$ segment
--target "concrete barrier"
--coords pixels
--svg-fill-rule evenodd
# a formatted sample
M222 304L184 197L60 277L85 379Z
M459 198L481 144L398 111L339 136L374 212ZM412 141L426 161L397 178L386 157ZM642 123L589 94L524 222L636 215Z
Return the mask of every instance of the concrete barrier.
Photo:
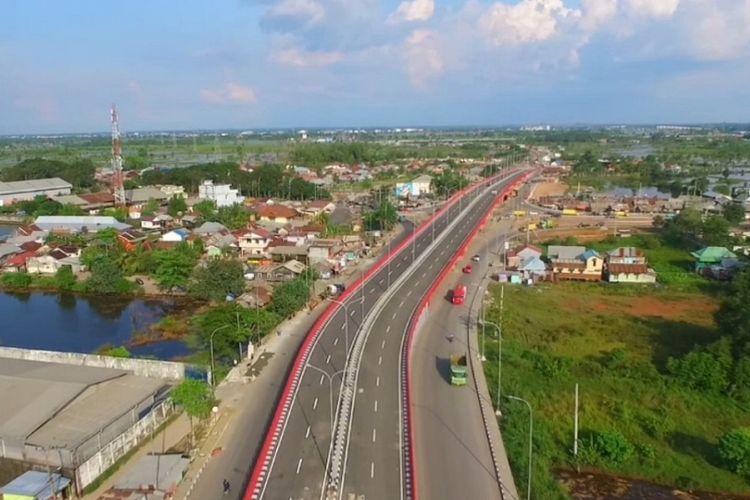
M82 366L117 369L129 371L138 376L178 381L185 378L186 365L184 363L163 361L111 357L91 354L38 350L7 347L0 347L0 358L8 358Z

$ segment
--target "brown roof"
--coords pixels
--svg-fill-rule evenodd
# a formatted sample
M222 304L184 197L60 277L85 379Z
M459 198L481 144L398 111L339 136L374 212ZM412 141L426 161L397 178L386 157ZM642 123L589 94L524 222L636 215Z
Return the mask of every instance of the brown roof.
M267 205L257 208L257 214L262 217L265 217L270 219L283 218L292 218L298 215L297 211L295 209L282 205Z
M95 193L81 194L77 196L85 201L90 204L107 204L114 203L114 197L112 193L106 192L101 192Z
M30 241L22 244L19 246L25 251L31 251L33 252L40 249L43 245L41 243L34 241Z
M626 273L633 274L647 274L649 269L647 265L643 264L609 264L608 269L609 273L616 274Z
M34 224L29 225L21 226L20 226L16 228L17 235L18 234L22 236L28 236L32 234L33 232L37 232L42 231L39 227Z

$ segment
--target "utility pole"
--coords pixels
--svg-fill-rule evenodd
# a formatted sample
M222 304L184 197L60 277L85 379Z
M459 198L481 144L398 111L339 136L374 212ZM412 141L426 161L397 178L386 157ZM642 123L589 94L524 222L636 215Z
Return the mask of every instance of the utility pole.
M574 457L577 457L578 449L578 426L579 422L578 418L579 402L579 385L577 382L575 385L575 400L574 423L574 436L573 451Z

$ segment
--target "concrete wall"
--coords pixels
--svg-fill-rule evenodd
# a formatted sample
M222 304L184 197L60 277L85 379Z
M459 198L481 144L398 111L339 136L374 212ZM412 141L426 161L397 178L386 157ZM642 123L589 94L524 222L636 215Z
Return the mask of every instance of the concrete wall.
M179 381L185 378L186 365L184 363L149 360L118 358L89 354L26 349L7 347L0 347L0 358L8 358L57 363L81 366L102 367L130 371L139 376Z

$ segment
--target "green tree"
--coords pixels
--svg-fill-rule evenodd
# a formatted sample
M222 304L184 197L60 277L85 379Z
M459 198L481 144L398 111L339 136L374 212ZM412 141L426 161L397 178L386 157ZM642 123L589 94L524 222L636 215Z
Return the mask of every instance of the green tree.
M398 221L398 213L396 207L388 199L384 199L375 210L370 211L364 214L364 219L365 227L369 230L388 230Z
M194 205L193 210L201 216L204 220L209 221L216 221L216 206L214 202L210 200L204 200Z
M123 278L122 272L120 268L113 259L105 256L100 256L92 261L90 268L91 274L85 284L87 291L91 293L106 294L127 293L132 290L132 284Z
M743 205L735 203L729 203L724 206L723 211L723 215L726 220L735 225L745 221L745 210Z
M715 215L707 218L706 219L702 227L702 240L706 245L713 246L727 246L731 244L732 239L729 233L731 228L730 223L722 216Z
M29 274L25 273L20 273L8 273L0 274L0 285L10 288L28 288L31 284L33 280Z
M144 206L141 211L142 215L147 216L153 216L160 207L160 201L150 198Z
M234 230L240 229L247 226L250 218L250 215L243 205L235 204L233 205L219 208L216 212L215 220L225 226L229 229Z
M604 432L596 432L592 434L588 443L588 447L603 461L611 465L618 465L627 461L633 456L635 449L625 436L618 431L606 431Z
M159 250L154 252L152 257L156 265L154 275L159 288L163 290L170 290L174 287L186 289L191 275L198 259L194 252L186 244L181 244L175 249L167 251L165 250Z
M310 288L306 281L301 277L282 284L275 289L270 307L270 310L284 318L290 317L298 311L302 309L309 299L310 293Z
M230 293L236 296L240 295L245 289L245 284L243 268L241 263L237 260L221 259L213 259L198 267L193 271L192 278L189 285L189 290L192 295L201 298L216 301L222 301Z
M186 379L172 391L171 396L172 400L177 404L182 407L189 417L191 430L191 444L194 438L193 425L193 418L204 419L208 417L216 403L213 393L212 388L205 382L192 379Z
M173 196L169 201L167 211L170 216L175 217L186 214L188 209L187 204L184 198L179 196Z
M68 291L71 290L75 287L76 281L76 277L73 272L71 266L66 265L60 267L57 271L55 276L55 280L59 289Z
M727 468L738 474L746 474L750 473L750 428L738 428L730 431L723 435L720 439L718 447L718 453Z
M682 358L669 358L667 365L669 371L679 383L692 389L717 393L724 391L728 388L733 367L732 344L730 338L724 338L703 349L693 350Z

